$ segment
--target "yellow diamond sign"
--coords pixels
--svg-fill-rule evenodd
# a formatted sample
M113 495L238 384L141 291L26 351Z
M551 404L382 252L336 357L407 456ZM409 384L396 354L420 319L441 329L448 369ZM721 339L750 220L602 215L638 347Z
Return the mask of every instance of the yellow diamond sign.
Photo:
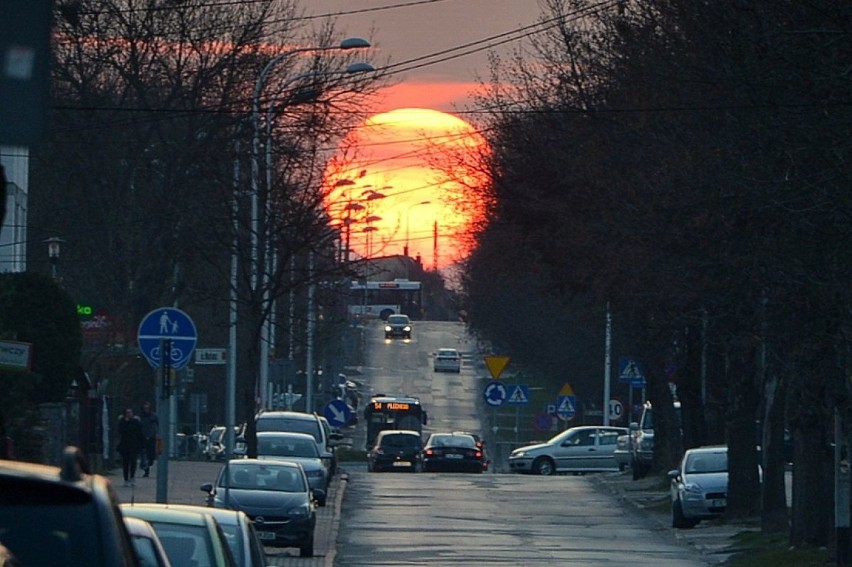
M485 363L493 379L499 379L508 364L510 360L508 356L500 356L490 355L484 357Z

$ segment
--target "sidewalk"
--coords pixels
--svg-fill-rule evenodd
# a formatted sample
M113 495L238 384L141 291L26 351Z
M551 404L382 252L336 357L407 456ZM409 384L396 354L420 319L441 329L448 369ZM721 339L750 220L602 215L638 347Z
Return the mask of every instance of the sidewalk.
M704 520L693 529L676 529L671 527L671 502L668 489L660 483L664 482L658 477L648 477L634 481L630 471L614 473L601 473L589 476L600 489L612 494L622 502L641 510L649 523L649 527L655 531L671 533L675 538L696 549L710 565L722 564L739 550L731 538L744 531L759 531L759 526L742 524L726 523L722 520Z
M333 567L336 550L336 542L343 496L348 479L345 470L341 469L333 479L329 488L327 505L317 509L317 524L315 534L315 554L313 558L300 558L298 548L266 548L269 566ZM214 481L223 464L203 461L170 460L168 468L168 476L166 502L174 504L206 505L206 493L200 490L201 484ZM156 470L151 468L151 478L136 478L136 487L124 487L120 470L114 469L109 476L120 503L143 502L157 502L157 487Z

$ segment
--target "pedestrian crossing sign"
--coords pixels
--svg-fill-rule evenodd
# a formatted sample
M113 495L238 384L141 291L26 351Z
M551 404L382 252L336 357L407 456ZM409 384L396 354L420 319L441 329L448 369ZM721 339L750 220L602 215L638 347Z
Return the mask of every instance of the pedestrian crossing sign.
M528 385L512 385L508 386L509 394L506 400L506 405L528 405L530 401L530 393Z

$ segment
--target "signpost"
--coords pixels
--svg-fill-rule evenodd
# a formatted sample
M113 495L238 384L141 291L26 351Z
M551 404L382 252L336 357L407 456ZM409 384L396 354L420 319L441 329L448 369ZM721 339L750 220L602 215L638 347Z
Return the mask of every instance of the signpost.
M157 411L159 423L165 425L163 457L157 460L157 485L156 502L165 504L168 500L168 457L171 453L172 440L175 435L174 426L169 405L162 402L169 400L174 405L175 399L170 394L170 386L169 381L172 371L185 368L193 354L197 341L197 332L194 322L186 313L176 308L162 307L149 312L140 322L137 333L139 350L153 368L158 370L163 379L158 386L159 393Z
M338 399L333 399L325 407L323 413L331 426L340 428L346 426L349 422L351 418L351 409L345 401Z

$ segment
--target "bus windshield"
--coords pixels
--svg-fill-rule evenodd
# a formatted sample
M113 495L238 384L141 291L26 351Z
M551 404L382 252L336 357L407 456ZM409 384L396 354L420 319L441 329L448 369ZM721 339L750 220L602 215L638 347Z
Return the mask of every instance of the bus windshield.
M371 448L379 432L383 430L411 430L422 434L422 426L427 423L427 416L420 403L418 398L403 396L375 396L367 404L364 411L367 428L367 438L366 445L367 451Z

